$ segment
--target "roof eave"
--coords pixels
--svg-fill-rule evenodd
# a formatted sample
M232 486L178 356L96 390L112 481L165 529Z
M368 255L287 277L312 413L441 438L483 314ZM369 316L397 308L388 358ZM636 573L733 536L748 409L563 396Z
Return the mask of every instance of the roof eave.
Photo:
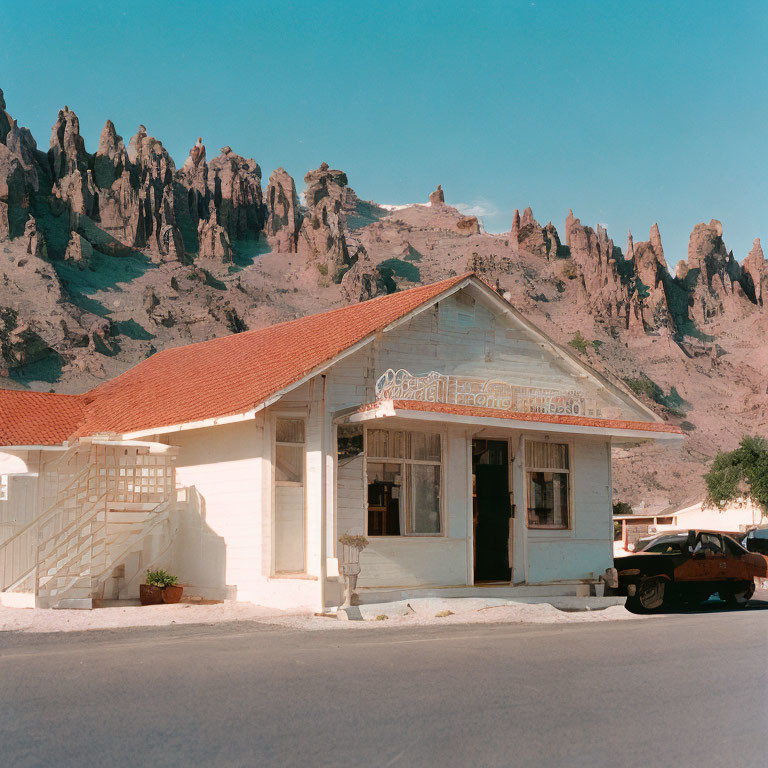
M679 433L614 427L609 425L604 427L600 426L569 424L545 421L539 421L459 414L422 410L397 408L391 401L382 401L374 407L350 412L337 418L336 422L353 424L392 418L483 427L511 429L526 431L609 437L616 442L642 442L661 441L682 442L686 436Z

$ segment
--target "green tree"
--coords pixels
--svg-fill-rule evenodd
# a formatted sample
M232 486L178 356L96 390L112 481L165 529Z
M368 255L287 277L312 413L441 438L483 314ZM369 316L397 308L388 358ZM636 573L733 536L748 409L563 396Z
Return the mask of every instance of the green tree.
M620 501L613 503L613 515L623 515L632 514L632 509L631 505L626 502Z
M740 496L748 496L762 508L764 515L768 510L768 440L759 436L744 436L738 448L729 452L718 452L705 476L709 503L717 504L730 501Z

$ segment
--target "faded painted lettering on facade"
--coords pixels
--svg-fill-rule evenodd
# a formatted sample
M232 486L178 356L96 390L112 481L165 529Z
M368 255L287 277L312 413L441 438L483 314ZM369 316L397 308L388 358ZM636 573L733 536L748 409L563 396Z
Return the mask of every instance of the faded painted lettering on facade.
M579 416L587 414L584 396L578 391L568 391L513 385L501 380L446 374L433 371L420 375L414 375L403 369L396 370L388 369L375 383L376 400L402 400L470 406L516 412Z

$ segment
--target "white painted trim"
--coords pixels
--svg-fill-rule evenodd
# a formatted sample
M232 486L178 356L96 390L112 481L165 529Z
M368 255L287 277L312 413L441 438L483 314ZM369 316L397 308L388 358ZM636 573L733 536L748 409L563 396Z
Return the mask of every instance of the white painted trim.
M29 451L33 450L46 451L64 451L68 450L73 446L69 445L63 444L57 445L0 445L0 451L4 452L9 451Z
M394 408L393 401L382 401L373 408L362 412L358 411L337 419L337 423L360 423L385 418L400 418L408 420L441 422L530 431L569 434L607 436L621 438L630 438L635 441L669 440L684 441L684 434L606 427L589 426L488 417L471 416L447 413Z
M160 427L156 427L119 434L117 439L124 440L130 440L138 438L169 433L242 422L256 418L256 414L277 400L271 398L258 406L244 413L206 419L198 421Z

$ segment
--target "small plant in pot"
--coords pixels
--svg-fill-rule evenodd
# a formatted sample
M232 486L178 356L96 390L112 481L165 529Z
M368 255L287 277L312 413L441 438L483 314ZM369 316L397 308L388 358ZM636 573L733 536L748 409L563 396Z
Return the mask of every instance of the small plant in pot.
M142 605L174 604L179 602L183 593L183 587L177 584L178 578L161 569L147 571L145 583L140 585L140 601Z

